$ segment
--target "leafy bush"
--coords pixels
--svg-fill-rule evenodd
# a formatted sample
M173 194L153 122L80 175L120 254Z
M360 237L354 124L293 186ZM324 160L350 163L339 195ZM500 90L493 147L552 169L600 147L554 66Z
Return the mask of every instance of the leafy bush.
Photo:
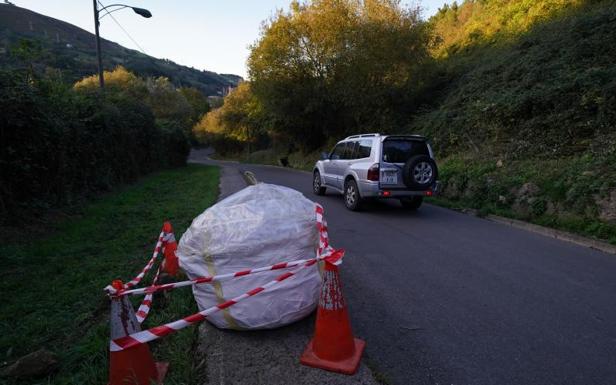
M616 190L616 164L614 155L606 157L598 156L577 156L550 160L542 159L513 160L498 163L493 160L477 158L470 154L460 154L450 156L439 163L440 178L444 185L442 197L437 200L449 206L465 208L471 207L483 213L502 215L530 221L604 239L616 244L616 223L602 220L599 212L603 211L603 217L613 214L608 205L599 206L601 200L609 199L611 191Z
M112 88L104 94L95 89L87 90L76 90L56 79L49 77L39 77L28 71L0 71L0 108L3 112L0 118L1 127L0 134L0 165L3 171L0 177L0 210L5 218L12 214L23 214L19 211L24 208L42 208L71 203L86 194L107 190L116 185L134 180L141 175L166 167L183 165L188 154L187 136L179 127L171 125L157 125L151 109L138 98L128 93L114 92Z

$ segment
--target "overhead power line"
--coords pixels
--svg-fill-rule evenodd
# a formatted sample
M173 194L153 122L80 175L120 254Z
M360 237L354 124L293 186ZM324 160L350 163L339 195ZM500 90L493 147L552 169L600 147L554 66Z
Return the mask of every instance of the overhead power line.
M145 51L139 44L129 33L117 20L109 11L110 10L105 10L106 12L105 16L106 15L110 16L112 19L124 33L135 45L143 54L148 55ZM100 0L96 1L102 6L100 7L104 7L104 5Z

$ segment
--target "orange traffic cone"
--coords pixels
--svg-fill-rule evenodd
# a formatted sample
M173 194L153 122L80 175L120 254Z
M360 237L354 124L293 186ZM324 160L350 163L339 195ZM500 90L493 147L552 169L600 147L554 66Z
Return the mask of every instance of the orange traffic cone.
M155 363L152 355L147 344L142 344L137 346L116 352L110 352L109 385L124 385L128 384L141 385L150 385L153 381L161 385L168 368L168 363ZM134 310L126 295L119 297L112 297L111 306L111 340L116 339L140 331L140 327L135 316ZM122 281L114 281L112 286L117 289L122 289Z
M357 371L362 354L365 347L365 341L355 338L352 333L350 325L347 307L342 293L339 275L337 266L326 261L324 270L322 287L316 321L315 334L300 358L300 362L305 365L345 374L353 374Z
M179 265L178 259L176 255L177 245L170 222L164 222L163 231L166 233L163 239L164 247L164 260L162 264L163 268L163 271L172 276L177 276Z

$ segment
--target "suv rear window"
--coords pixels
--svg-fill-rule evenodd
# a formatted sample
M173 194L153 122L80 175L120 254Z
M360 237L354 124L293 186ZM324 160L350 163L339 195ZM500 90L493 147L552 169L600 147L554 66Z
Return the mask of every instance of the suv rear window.
M429 155L429 152L426 143L423 141L408 139L387 139L383 141L383 161L390 163L404 163L413 156L418 155Z

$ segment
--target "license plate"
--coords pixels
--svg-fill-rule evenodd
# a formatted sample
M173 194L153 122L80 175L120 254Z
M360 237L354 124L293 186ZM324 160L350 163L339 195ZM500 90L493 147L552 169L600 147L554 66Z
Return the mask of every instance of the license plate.
M396 171L385 171L382 173L382 177L381 182L385 184L397 184L398 180L397 173Z

